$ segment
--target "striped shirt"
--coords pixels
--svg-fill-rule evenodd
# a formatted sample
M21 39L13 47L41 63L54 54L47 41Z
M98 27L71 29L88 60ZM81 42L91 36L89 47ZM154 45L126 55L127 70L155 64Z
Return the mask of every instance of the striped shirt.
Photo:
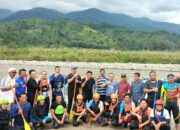
M97 86L96 90L98 94L99 93L101 95L106 95L106 87L108 86L102 87L101 88L102 85L107 83L108 79L105 77L100 77L100 75L97 79L97 84L96 88Z

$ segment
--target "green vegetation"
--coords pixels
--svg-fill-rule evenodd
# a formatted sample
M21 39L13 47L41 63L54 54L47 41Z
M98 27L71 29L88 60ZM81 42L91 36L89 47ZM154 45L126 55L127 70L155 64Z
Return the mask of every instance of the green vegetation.
M128 50L140 50L161 51L167 50L169 51L180 50L180 35L166 32L162 31L150 31L144 32L146 31L129 30L116 26L104 24L92 25L94 24L82 24L75 22L67 20L52 21L33 19L27 19L29 20L20 21L8 24L0 25L0 47L11 47L9 48L17 47L36 47L55 48L59 48L66 47L71 48L76 47L74 48L103 49Z
M46 60L53 61L62 61L83 62L106 62L110 63L119 62L146 63L158 63L171 64L169 63L176 64L180 64L180 52L166 52L146 51L133 51L103 50L88 49L66 48L58 48L60 49L52 48L9 48L4 47L0 48L0 59L5 60L33 60L42 61Z

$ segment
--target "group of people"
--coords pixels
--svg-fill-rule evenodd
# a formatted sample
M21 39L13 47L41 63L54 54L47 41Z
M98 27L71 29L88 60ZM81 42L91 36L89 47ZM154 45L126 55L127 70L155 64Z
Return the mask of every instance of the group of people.
M134 73L134 81L130 84L128 82L126 74L121 74L120 81L115 80L113 73L109 73L106 78L105 69L100 69L100 73L98 77L95 77L91 71L87 71L86 76L82 78L77 72L77 66L72 66L70 75L65 76L60 73L60 66L56 66L54 73L48 77L46 71L42 71L38 80L36 79L37 75L35 70L31 69L28 77L25 69L20 69L16 77L17 71L14 67L8 70L8 75L1 80L0 91L0 130L7 130L11 129L18 130L24 130L24 118L32 129L46 129L50 128L47 124L52 122L54 128L56 129L63 126L63 125L72 123L73 126L76 127L82 124L86 124L89 126L94 122L105 127L109 125L116 127L127 127L131 130L135 129L148 130L154 129L155 130L171 130L170 121L173 117L176 130L179 130L179 121L180 117L179 112L179 106L178 101L180 97L180 75L168 74L166 81L157 80L156 72L154 71L149 72L149 78L147 81L143 81L139 72ZM66 94L62 90L67 88L67 93L68 101L66 105ZM173 116L170 115L172 111Z

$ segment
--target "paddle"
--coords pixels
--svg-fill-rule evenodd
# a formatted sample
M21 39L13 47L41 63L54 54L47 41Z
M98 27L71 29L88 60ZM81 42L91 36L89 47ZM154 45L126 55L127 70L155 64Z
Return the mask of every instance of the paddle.
M28 123L26 122L23 112L20 113L24 123L24 129L27 130L31 130L31 129ZM11 85L10 87L14 95L14 97L19 109L21 109L20 105L18 101L15 93Z
M74 91L72 103L69 117L69 118L71 122L73 118L73 114L72 110L74 102L75 95L76 91L76 78L75 80Z

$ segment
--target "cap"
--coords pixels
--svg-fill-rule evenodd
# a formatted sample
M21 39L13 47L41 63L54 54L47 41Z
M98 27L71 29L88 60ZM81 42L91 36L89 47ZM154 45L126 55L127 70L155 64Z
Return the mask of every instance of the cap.
M16 71L16 69L14 68L9 68L8 71L8 73L14 71Z
M76 65L72 65L71 68L72 69L77 69L77 66Z

